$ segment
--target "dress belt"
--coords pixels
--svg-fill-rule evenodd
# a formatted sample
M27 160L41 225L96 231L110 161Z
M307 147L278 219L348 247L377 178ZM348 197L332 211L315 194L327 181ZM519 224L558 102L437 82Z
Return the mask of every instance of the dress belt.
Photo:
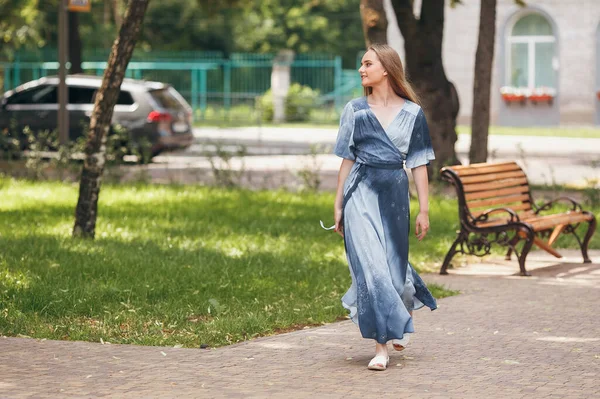
M356 162L362 165L380 169L387 169L391 170L396 169L403 169L404 167L404 162L403 162L396 164L385 164L369 163L365 163L358 161Z

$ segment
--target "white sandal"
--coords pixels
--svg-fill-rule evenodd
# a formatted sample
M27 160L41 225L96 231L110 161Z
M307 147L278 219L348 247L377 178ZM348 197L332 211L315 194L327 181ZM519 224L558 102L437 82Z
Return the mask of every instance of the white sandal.
M396 351L400 351L404 350L410 341L410 333L405 333L402 339L393 339L392 342L393 347Z
M376 355L370 362L367 369L381 371L386 370L387 366L389 363L389 356L380 355Z

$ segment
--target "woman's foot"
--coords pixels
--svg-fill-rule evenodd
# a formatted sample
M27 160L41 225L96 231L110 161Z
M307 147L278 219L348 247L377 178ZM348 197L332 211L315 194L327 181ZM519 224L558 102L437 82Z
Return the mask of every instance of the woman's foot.
M401 351L405 349L408 344L410 340L410 335L409 333L405 333L402 339L396 339L392 340L392 344L394 349L397 351Z
M376 356L369 362L368 369L373 370L381 371L386 369L389 362L389 358L387 350L387 345L376 343Z
M381 371L386 370L387 366L389 362L389 356L385 355L376 355L370 362L368 366L368 369L372 370Z

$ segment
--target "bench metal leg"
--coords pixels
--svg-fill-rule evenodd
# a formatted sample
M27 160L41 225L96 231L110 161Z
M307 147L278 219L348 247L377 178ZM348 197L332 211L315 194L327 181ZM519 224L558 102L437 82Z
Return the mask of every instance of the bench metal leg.
M457 247L462 244L462 243L465 239L464 234L462 231L458 233L458 236L454 242L451 246L445 258L441 268L440 270L440 274L442 275L446 275L448 274L447 269L449 266L452 259L457 252Z
M509 261L511 260L511 256L513 252L513 248L518 242L519 241L518 236L516 236L510 240L509 243L509 247L507 253L505 257L505 260Z
M581 248L582 254L584 261L584 263L590 263L592 262L588 255L588 246L592 236L594 234L596 227L597 222L595 216L588 224L588 228L586 234L582 243L581 244Z
M521 230L525 234L524 241L524 245L518 257L519 264L520 268L520 276L531 276L531 274L527 271L525 266L526 258L534 243L534 232L531 230Z

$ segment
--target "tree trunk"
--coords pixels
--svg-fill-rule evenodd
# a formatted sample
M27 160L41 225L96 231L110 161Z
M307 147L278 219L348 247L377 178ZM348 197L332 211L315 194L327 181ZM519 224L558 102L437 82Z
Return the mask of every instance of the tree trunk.
M115 26L119 29L123 21L121 15L120 11L119 0L112 0L112 6L114 18Z
M492 73L492 67L494 55L496 12L496 8L497 0L481 0L479 32L475 63L474 80L474 90L472 114L471 127L471 142L469 154L469 159L471 164L487 161L488 151L488 138L490 118L490 100Z
M383 0L360 0L360 8L362 23L366 45L366 48L373 44L387 44L387 28L388 24L383 2Z
M143 19L149 0L129 1L126 13L117 38L113 44L101 86L97 94L91 119L85 151L86 155L81 176L78 202L76 208L73 236L80 236L90 238L94 238L97 213L97 207L103 169L105 162L106 138L110 125L114 109L127 66L131 57L141 29Z
M436 159L433 163L433 172L437 174L440 168L445 165L458 163L454 146L458 138L455 129L459 106L458 97L455 87L446 77L442 60L442 49L444 22L444 0L422 0L420 19L416 19L413 10L413 0L391 0L400 30L405 40L406 73L422 102L424 111L426 115Z
M82 58L82 44L81 37L79 31L79 16L77 12L69 12L69 27L69 57L71 65L70 69L70 73L73 74L82 73L83 71L81 66Z

